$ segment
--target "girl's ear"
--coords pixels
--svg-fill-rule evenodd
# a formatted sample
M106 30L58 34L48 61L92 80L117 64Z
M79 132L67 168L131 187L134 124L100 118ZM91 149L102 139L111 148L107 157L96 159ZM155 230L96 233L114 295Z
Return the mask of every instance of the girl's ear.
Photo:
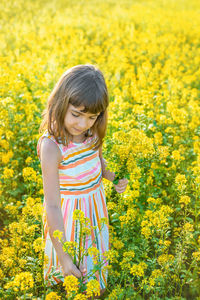
M87 136L91 137L93 135L91 129L89 127L87 134Z

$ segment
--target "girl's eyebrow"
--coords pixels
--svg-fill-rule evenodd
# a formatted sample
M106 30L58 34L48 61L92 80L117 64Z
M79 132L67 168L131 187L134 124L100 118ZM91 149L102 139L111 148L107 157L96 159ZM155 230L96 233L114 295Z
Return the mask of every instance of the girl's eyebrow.
M85 114L80 111L72 109L72 111L83 115ZM96 114L92 114L92 116L100 115L98 113Z

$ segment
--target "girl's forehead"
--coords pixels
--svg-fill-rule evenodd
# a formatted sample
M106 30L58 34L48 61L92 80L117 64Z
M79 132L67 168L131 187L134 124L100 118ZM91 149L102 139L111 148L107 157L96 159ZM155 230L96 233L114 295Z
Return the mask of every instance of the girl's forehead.
M97 115L98 113L97 114L93 114L86 112L84 112L85 108L85 106L81 105L82 106L77 106L77 107L73 105L70 103L69 106L69 108L73 110L82 113L80 114L84 114L88 115L86 114L91 115Z

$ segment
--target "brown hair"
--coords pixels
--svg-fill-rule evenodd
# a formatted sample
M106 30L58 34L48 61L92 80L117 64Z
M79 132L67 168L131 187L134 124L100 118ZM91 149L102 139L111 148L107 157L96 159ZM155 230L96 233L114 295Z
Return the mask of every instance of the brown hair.
M77 65L67 70L61 77L55 86L48 99L47 107L42 114L43 119L39 129L39 133L48 128L48 132L55 137L56 141L59 143L59 139L61 139L63 145L68 146L69 134L64 125L64 120L68 107L69 103L76 107L84 105L84 112L88 112L92 114L100 113L94 124L90 129L92 135L97 134L97 139L94 146L96 150L102 145L104 137L106 133L107 121L107 109L109 102L107 87L102 72L96 67L90 64L86 64L84 65Z

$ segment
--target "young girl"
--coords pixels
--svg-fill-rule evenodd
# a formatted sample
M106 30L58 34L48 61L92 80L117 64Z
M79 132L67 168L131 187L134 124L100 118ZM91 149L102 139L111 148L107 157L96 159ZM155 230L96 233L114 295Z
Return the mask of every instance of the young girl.
M92 226L97 226L97 232L100 218L108 218L105 195L102 181L102 177L113 182L115 174L106 169L106 165L102 155L102 149L103 139L106 133L107 117L107 110L109 102L107 88L102 72L91 64L78 65L69 69L63 74L53 90L48 100L47 108L43 114L43 121L40 128L40 132L47 129L40 138L37 147L37 151L41 164L43 181L44 197L44 206L46 214L43 217L44 230L45 250L48 260L44 269L44 278L48 280L49 275L53 268L60 272L61 276L53 276L53 283L48 281L48 285L55 284L64 281L64 277L68 275L73 275L79 278L93 269L93 263L91 257L87 256L83 264L79 269L73 263L69 255L63 251L61 243L53 237L53 233L56 229L62 232L64 241L77 241L77 236L75 233L74 223L72 218L74 209L81 209L90 220ZM101 256L109 247L109 236L108 225L104 226L100 234L95 235L94 229L91 229L91 237L97 236L97 246ZM100 285L102 294L107 284L107 272L101 271L100 275L96 275ZM121 179L118 184L114 186L118 193L124 192L128 183L127 179Z

